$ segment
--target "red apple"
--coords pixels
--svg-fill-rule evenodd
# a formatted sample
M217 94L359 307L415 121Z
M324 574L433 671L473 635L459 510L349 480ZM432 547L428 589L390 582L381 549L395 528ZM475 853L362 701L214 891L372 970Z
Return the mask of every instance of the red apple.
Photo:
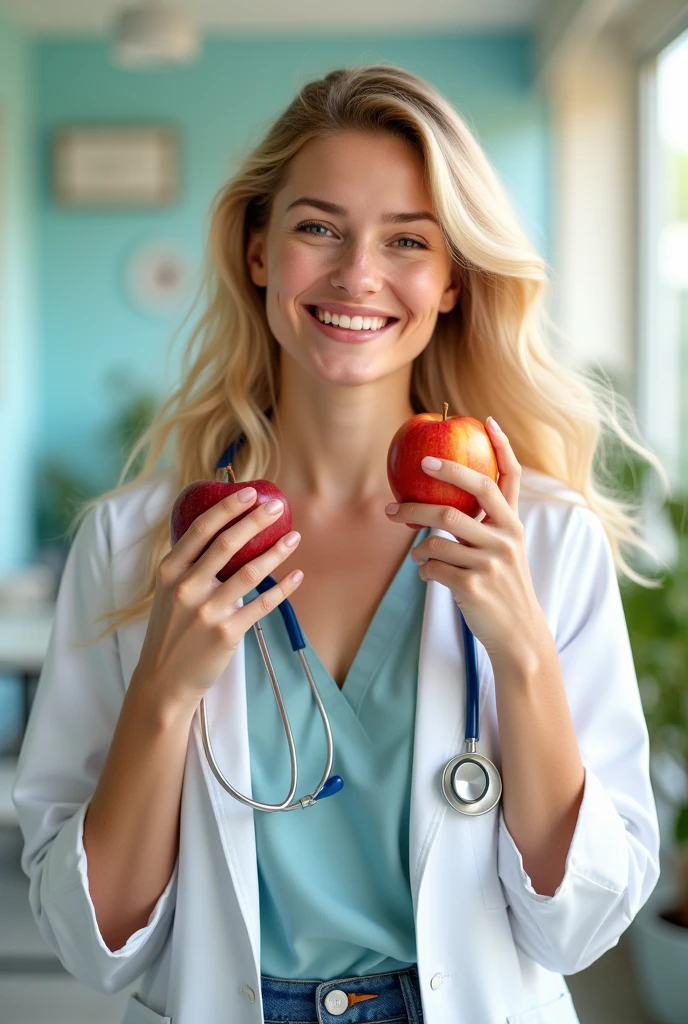
M249 481L227 482L208 480L199 480L190 484L180 492L175 501L170 514L170 538L173 546L198 516L227 496L249 486L256 488L257 497L248 507L214 535L202 551L206 551L219 534L248 515L259 505L277 498L284 502L284 510L277 520L266 527L246 543L217 574L218 581L224 582L245 564L272 547L277 540L292 530L291 509L284 493L275 485L268 480L258 479Z
M401 425L393 437L388 450L387 469L389 485L398 503L417 502L452 506L474 518L482 508L474 495L450 483L433 478L422 469L421 460L428 455L459 462L496 480L498 476L497 458L488 434L481 422L470 416L447 416L448 404L444 402L443 413L423 413L412 416ZM422 529L420 524L406 524L414 529Z

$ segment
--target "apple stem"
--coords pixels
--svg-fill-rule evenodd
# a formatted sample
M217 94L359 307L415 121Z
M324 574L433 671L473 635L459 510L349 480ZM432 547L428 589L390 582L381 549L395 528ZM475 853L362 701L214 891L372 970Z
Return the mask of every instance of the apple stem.
M448 407L449 407L447 402L443 403L443 421L447 420Z
M227 482L236 483L236 479L231 464L228 464L225 468L227 475Z

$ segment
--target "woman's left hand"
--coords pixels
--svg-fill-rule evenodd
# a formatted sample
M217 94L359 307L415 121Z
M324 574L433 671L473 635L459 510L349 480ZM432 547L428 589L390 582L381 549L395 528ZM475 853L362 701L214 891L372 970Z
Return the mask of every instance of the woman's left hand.
M428 537L414 548L412 556L415 561L424 563L418 571L421 578L442 583L450 589L469 627L491 658L510 662L529 657L540 648L543 638L551 635L535 593L526 554L524 528L518 514L521 467L505 434L488 418L486 427L496 453L499 475L497 484L485 474L452 460L443 460L439 469L426 469L425 458L421 463L424 471L440 480L452 483L475 496L487 515L481 522L450 506L410 502L401 504L396 512L388 513L390 520L401 523L409 522L442 530L452 534L460 543L440 537Z

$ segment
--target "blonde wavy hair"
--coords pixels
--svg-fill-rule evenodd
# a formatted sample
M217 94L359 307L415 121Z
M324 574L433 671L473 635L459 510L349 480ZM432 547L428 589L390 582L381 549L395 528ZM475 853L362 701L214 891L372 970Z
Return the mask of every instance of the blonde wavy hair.
M427 184L449 251L461 268L463 287L453 311L439 315L431 340L413 364L410 397L415 411L440 411L448 401L451 415L471 415L482 422L493 413L509 437L519 463L558 479L580 494L604 524L618 570L642 585L657 585L636 573L621 555L621 545L651 550L640 537L637 507L594 481L594 461L604 473L610 435L655 467L668 490L670 485L660 461L640 440L630 405L607 384L564 366L545 338L547 326L555 329L545 309L547 268L521 227L504 187L463 119L446 99L422 79L395 66L373 65L336 70L305 85L213 200L203 280L197 299L204 305L184 350L180 382L131 451L117 486L96 501L132 488L159 471L162 459L171 455L178 489L199 478L213 478L219 455L243 432L247 440L234 464L238 479L259 478L280 461L275 425L266 413L276 406L279 392L279 346L268 327L263 289L252 284L245 253L250 230L267 225L274 196L283 185L290 160L307 141L347 130L394 133L408 141L423 157ZM109 614L109 631L148 613L154 590L157 565L170 546L167 514L148 531L148 563L131 602ZM126 483L133 461L145 453L141 469ZM616 407L627 413L624 426Z

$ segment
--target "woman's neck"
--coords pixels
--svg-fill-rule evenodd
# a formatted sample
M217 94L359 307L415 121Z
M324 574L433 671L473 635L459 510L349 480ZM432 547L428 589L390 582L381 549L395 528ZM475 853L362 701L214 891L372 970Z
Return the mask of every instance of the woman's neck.
M408 384L402 389L392 377L369 386L326 388L319 382L309 391L301 374L297 388L282 385L278 405L271 415L277 430L282 465L277 478L269 477L287 493L331 505L358 505L380 495L388 495L387 454L393 435L404 420L414 414L408 394Z

